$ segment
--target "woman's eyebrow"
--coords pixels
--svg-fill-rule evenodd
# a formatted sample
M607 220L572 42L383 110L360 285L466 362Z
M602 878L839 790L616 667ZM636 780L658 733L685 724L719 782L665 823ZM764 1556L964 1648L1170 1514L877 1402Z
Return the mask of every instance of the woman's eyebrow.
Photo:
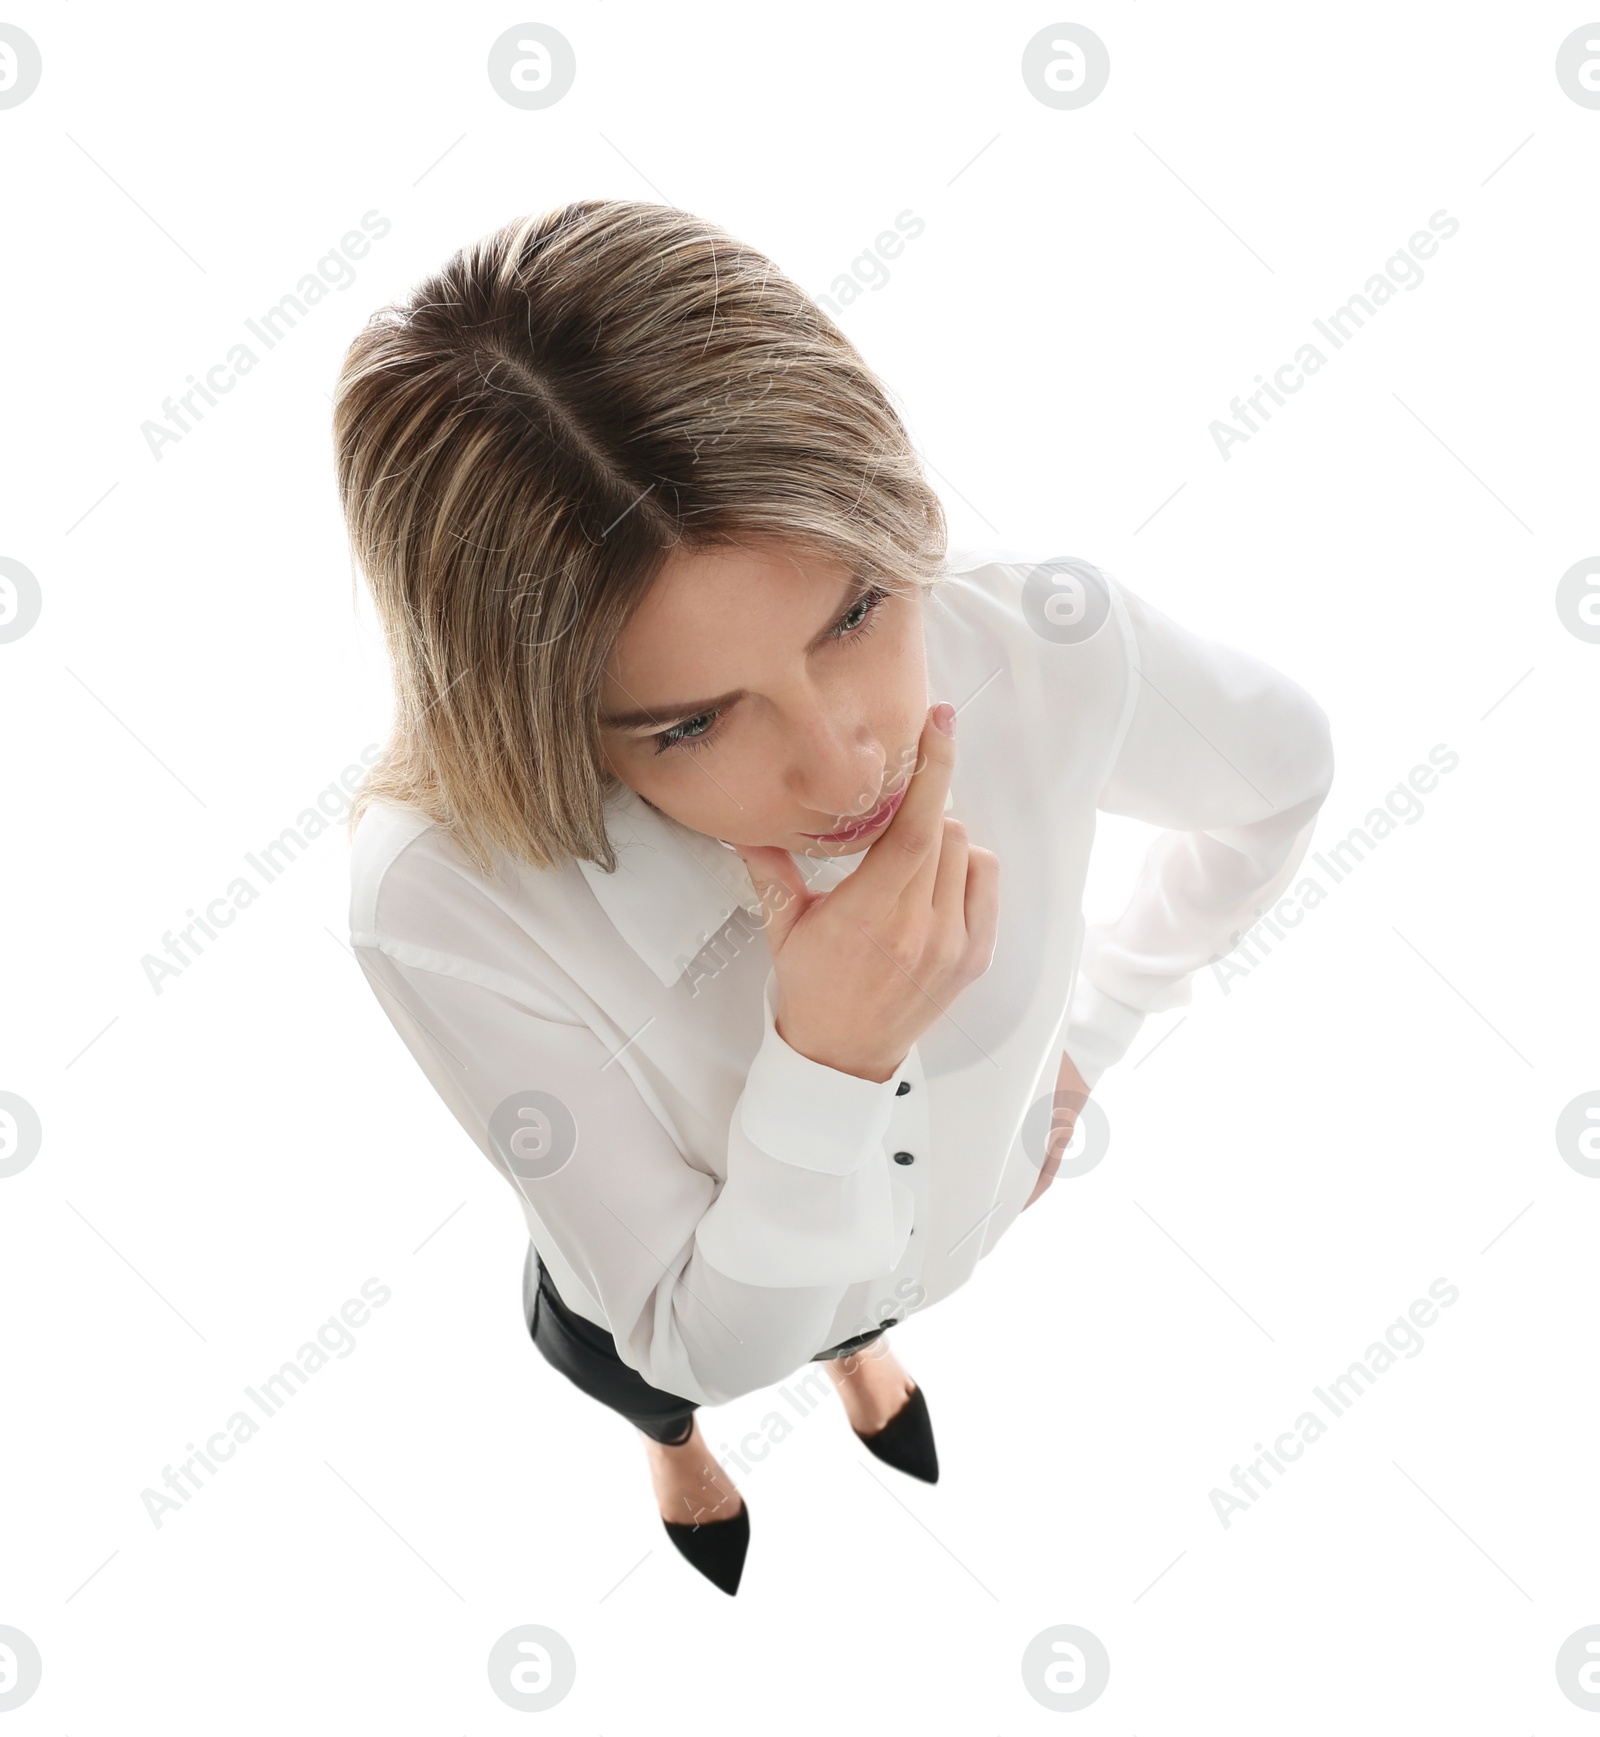
M726 706L742 696L745 690L739 689L718 696L686 703L602 714L599 721L601 728L627 731L662 730L682 721ZM874 581L868 576L857 575L847 579L843 598L804 649L809 653L823 641L841 616L845 614L873 588Z

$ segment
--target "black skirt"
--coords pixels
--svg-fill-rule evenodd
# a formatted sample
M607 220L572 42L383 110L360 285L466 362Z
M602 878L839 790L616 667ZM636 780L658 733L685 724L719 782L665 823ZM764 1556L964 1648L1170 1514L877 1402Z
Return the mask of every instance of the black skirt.
M613 1335L572 1310L562 1301L530 1240L523 1273L523 1315L535 1345L547 1361L590 1397L620 1414L646 1435L661 1443L675 1445L687 1439L699 1403L654 1387L620 1358ZM897 1323L894 1319L814 1355L811 1361L832 1360L860 1350Z

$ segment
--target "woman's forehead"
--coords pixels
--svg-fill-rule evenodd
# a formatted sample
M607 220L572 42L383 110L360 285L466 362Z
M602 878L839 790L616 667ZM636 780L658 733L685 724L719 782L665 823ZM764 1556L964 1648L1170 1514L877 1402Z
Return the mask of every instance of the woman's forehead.
M646 597L641 601L606 661L603 702L607 715L638 708L663 717L686 703L711 699L724 688L738 687L769 662L803 655L846 609L857 586L852 572L843 562L768 550L719 548L691 553L674 551Z

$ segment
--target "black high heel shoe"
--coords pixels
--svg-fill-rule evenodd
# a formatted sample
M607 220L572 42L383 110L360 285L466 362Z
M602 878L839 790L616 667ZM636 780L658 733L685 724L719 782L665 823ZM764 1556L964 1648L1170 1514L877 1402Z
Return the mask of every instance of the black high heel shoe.
M737 1593L748 1548L750 1532L747 1501L736 1515L720 1520L689 1524L663 1520L662 1524L680 1554L695 1568L722 1591L730 1595Z
M920 1385L915 1385L901 1409L878 1431L868 1434L853 1430L870 1452L883 1462L911 1476L932 1484L939 1480L937 1452L926 1400Z
M748 1548L750 1534L748 1502L740 1491L741 1507L738 1513L724 1519L698 1522L675 1522L662 1519L664 1529L680 1555L718 1588L731 1596L737 1593ZM678 1442L664 1445L682 1446L693 1432L693 1419Z

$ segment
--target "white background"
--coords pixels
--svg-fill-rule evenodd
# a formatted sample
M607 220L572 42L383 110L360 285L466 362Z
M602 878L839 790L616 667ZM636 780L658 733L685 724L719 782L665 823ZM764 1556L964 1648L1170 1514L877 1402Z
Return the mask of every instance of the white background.
M1597 1086L1593 896L1599 653L1557 619L1556 580L1596 549L1596 111L1562 93L1555 51L1589 15L1558 4L1196 8L1139 0L1053 12L1018 6L308 6L170 11L65 2L7 12L41 47L43 83L0 121L7 387L0 550L39 578L40 622L0 654L8 849L1 1080L43 1119L39 1158L0 1185L5 1414L0 1619L33 1638L45 1675L7 1732L526 1729L488 1686L489 1648L516 1624L551 1625L576 1649L577 1686L540 1728L588 1735L678 1723L761 1732L1060 1729L1022 1683L1022 1650L1044 1627L1080 1624L1109 1650L1110 1685L1074 1728L1121 1733L1590 1730L1554 1678L1557 1647L1600 1615L1595 1477L1598 1182L1562 1162L1553 1133L1561 1108ZM638 1437L542 1362L520 1323L521 1212L392 1033L346 948L347 854L338 823L158 995L140 964L387 730L388 674L337 513L326 396L360 323L464 243L519 214L593 195L663 200L713 219L821 295L909 208L927 227L839 321L896 395L963 548L991 542L1089 558L1186 625L1254 652L1306 685L1332 717L1339 771L1313 848L1327 850L1442 742L1460 765L1255 971L1156 1018L1099 1090L1113 1145L1094 1172L1055 1184L964 1290L895 1335L936 1422L943 1479L927 1488L869 1459L832 1396L746 1474L753 1547L733 1601L680 1562L661 1533ZM1208 430L1442 208L1460 231L1257 435L1222 459ZM141 1498L373 1276L393 1291L335 1360L158 1529ZM1223 1527L1209 1498L1442 1276L1460 1299L1250 1510ZM200 424L153 459L141 430L374 208L392 231ZM509 107L486 79L489 43L524 19L554 25L578 56L571 93L546 112ZM1087 24L1110 49L1109 86L1082 110L1044 107L1020 77L1025 42L1058 20ZM1086 914L1114 916L1150 834L1104 824ZM755 1432L776 1398L758 1393L701 1415L714 1447Z

